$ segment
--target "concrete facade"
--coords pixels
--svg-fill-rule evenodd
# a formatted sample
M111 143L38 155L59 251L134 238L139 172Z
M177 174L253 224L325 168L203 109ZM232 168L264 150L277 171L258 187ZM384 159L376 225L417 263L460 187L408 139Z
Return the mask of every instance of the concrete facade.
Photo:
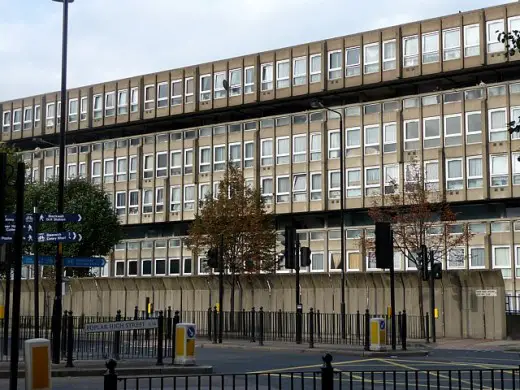
M124 316L133 316L135 306L144 311L146 296L154 303L155 310L164 310L170 305L173 310L188 311L204 311L218 302L218 281L216 277L194 277L185 278L97 278L73 279L67 287L63 306L77 315L96 316L114 316L119 308ZM437 337L461 338L504 339L506 335L504 284L500 271L485 270L445 272L442 280L436 282L436 305L439 310L439 317L437 321ZM263 307L267 311L282 310L288 312L295 311L294 275L256 275L249 278L242 278L236 291L235 310ZM390 304L389 275L381 273L347 274L346 304L348 313L363 312L368 308L371 313L385 313ZM323 313L338 313L341 293L341 274L302 274L301 279L302 304L306 313L311 307ZM400 273L396 274L396 312L406 310L409 316L419 316L417 289L419 285L416 273ZM54 293L52 284L45 280L40 289L41 312L50 315ZM31 315L34 295L32 281L23 281L21 315ZM497 297L477 297L474 292L480 289L493 289L497 291ZM422 282L425 312L429 311L428 286ZM224 311L229 311L229 284L225 283ZM0 280L0 300L4 300L5 282Z

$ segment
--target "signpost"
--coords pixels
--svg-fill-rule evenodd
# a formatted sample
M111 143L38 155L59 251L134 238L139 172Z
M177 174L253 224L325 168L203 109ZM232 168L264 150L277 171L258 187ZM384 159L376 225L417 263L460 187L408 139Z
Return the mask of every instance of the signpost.
M153 329L158 328L158 319L145 319L141 320L119 321L112 322L96 323L85 324L85 332L88 333L111 332L118 331L141 330L142 329Z
M64 257L64 267L76 267L89 268L104 267L106 263L106 259L99 257ZM39 256L39 265L50 266L55 266L55 256ZM24 255L22 259L22 265L34 265L34 256L30 255Z

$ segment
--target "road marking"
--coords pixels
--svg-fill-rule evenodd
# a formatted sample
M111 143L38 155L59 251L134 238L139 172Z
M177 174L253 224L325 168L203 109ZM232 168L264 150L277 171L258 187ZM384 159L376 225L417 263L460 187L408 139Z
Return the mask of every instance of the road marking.
M259 371L247 372L250 374L255 374L274 373L282 371L286 371L306 369L313 368L321 368L324 364L313 364L315 365L296 366L288 367L273 369ZM374 361L379 359L373 358L367 359L361 359L348 361L336 362L331 363L334 366L340 366L347 365L350 363L357 363Z
M454 366L458 365L463 366L471 366L489 369L495 369L499 368L508 369L517 369L519 366L515 365L484 364L466 361L424 361L419 361L403 359L391 359L394 361L404 363L409 363L417 365L427 365L436 364L443 365L441 364L450 365L454 365Z

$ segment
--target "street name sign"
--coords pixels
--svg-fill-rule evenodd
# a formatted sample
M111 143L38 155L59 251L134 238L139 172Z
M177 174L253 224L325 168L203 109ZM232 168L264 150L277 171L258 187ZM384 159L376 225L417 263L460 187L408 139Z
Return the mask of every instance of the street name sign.
M106 259L99 257L63 257L63 263L64 267L76 267L89 268L104 267L106 263ZM50 266L55 266L55 256L40 255L38 258L39 265ZM34 255L24 255L22 258L22 264L27 265L34 265Z
M484 290L476 290L475 292L477 297L496 297L497 295L497 290L495 289L488 289Z
M109 332L120 331L136 330L147 329L153 329L158 328L158 319L146 319L142 320L120 321L101 323L95 323L85 324L85 332L88 333Z

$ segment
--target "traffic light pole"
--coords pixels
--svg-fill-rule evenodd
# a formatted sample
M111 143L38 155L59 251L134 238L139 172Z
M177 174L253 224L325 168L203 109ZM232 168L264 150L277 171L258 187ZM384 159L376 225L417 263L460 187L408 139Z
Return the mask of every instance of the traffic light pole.
M295 261L296 281L296 341L297 345L302 343L302 307L300 299L300 243L298 235L295 230L295 249L294 257Z
M432 342L436 343L436 334L435 311L435 293L434 289L435 281L435 276L433 271L434 269L434 252L432 249L429 253L430 259L429 257L430 266L429 279L430 301L430 311L431 327L430 327L432 334ZM427 263L426 260L424 266L427 267Z
M219 266L219 320L218 343L222 345L223 331L223 323L224 325L223 316L224 316L223 311L224 287L224 247L223 234L220 238L220 243L218 252Z
M396 343L397 345L396 337L396 332L395 309L395 267L393 259L393 253L389 254L389 256L392 256L392 260L390 264L390 289L391 297L390 301L391 307L391 342L392 350L396 350ZM393 231L390 231L391 241L393 244Z

